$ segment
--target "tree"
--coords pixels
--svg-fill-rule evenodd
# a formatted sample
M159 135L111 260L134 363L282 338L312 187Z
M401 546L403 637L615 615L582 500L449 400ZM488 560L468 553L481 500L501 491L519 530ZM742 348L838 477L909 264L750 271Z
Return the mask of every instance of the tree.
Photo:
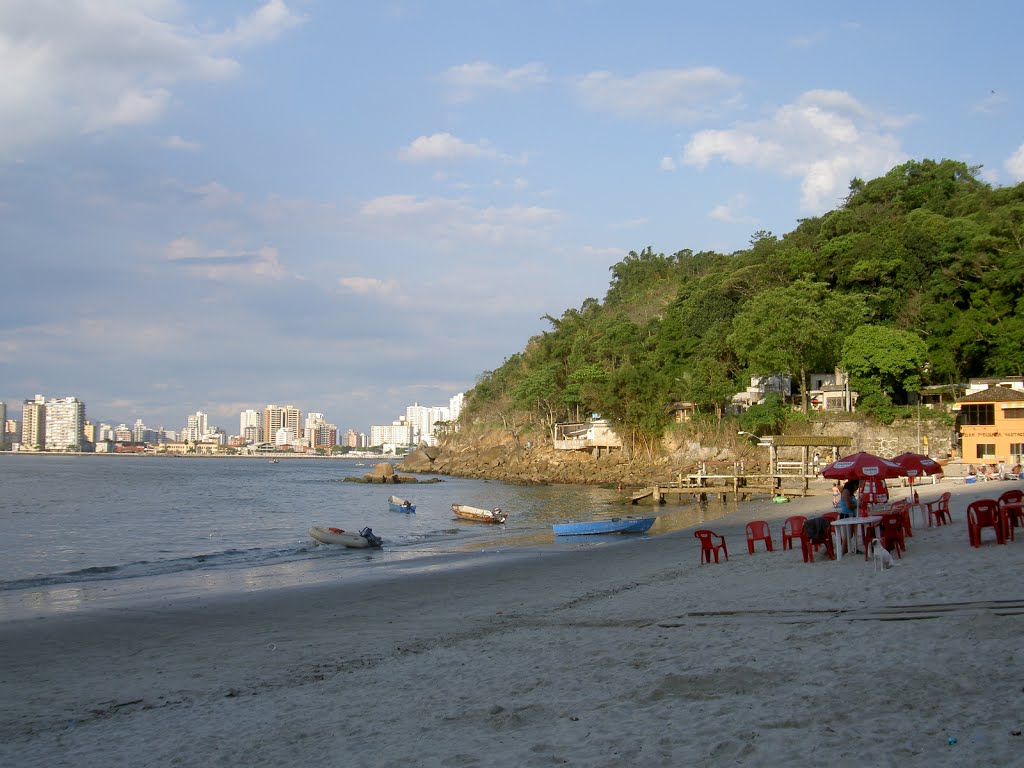
M807 411L807 375L811 366L829 366L835 364L835 351L843 335L862 320L864 313L863 301L855 296L842 296L831 291L826 284L807 280L799 280L786 287L769 289L760 293L746 303L734 319L732 332L727 340L741 358L746 360L751 369L762 374L787 374L798 379L803 411Z
M850 374L852 387L859 389L876 389L895 401L907 402L907 393L918 393L922 384L921 374L925 364L928 346L916 335L907 331L876 325L864 325L855 330L845 341L842 348L842 367Z

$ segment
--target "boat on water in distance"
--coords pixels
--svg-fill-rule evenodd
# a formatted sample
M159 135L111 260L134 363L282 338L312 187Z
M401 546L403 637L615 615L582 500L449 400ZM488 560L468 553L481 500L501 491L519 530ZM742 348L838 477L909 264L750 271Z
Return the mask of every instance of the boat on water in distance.
M416 505L405 499L392 495L387 498L390 511L409 513L414 513L416 510Z
M455 516L462 519L478 522L501 524L505 523L507 518L507 514L499 508L494 508L493 510L480 508L461 504L452 504L452 511Z
M555 536L621 533L644 533L652 527L656 519L654 516L650 518L614 518L607 520L597 520L558 524L552 526Z

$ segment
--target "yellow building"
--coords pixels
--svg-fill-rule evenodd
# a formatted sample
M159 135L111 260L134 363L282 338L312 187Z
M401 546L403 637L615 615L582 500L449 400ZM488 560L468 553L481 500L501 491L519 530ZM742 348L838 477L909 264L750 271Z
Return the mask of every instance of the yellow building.
M996 385L971 393L958 400L953 409L958 415L961 440L961 454L963 461L971 462L1019 464L1024 456L1024 390Z

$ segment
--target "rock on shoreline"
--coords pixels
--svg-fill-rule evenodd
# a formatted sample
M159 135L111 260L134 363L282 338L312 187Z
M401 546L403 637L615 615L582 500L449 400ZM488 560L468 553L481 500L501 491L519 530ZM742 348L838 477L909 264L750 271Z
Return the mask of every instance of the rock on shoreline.
M585 451L557 451L548 446L525 446L516 444L511 438L503 439L491 435L489 440L481 440L465 444L448 444L444 447L422 446L410 453L397 468L403 472L432 473L478 479L489 479L518 484L571 484L644 486L667 479L672 471L668 458L647 462L626 459L620 451L595 458Z

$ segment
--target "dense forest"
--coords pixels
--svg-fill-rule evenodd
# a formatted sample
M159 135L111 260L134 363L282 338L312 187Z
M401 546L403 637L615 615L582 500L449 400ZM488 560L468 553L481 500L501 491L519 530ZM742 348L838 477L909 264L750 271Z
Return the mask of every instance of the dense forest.
M630 254L610 268L611 280L603 302L591 298L559 317L544 316L551 326L493 371L482 373L468 396L463 422L500 426L516 435L549 432L554 424L600 414L635 445L656 446L670 423L669 403L689 400L710 418L722 419L734 393L745 389L753 375L788 374L805 398L808 373L844 369L860 397L857 410L884 420L917 395L922 386L963 382L974 376L1024 375L1024 184L996 189L978 178L977 169L956 161L910 161L869 182L854 178L843 206L819 217L800 220L796 229L780 238L762 230L754 234L747 249L730 254L684 250L667 256L648 249ZM749 418L785 419L792 409L770 401Z

